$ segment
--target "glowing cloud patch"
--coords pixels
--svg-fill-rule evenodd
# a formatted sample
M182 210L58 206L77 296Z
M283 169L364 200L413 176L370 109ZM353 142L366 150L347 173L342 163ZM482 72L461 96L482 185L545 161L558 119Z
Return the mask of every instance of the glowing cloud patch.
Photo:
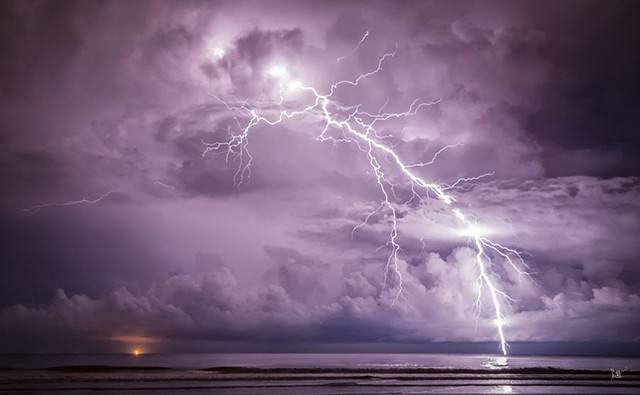
M267 76L278 79L283 79L288 77L289 75L287 68L283 65L279 64L275 64L277 65L273 65L267 69L266 74Z

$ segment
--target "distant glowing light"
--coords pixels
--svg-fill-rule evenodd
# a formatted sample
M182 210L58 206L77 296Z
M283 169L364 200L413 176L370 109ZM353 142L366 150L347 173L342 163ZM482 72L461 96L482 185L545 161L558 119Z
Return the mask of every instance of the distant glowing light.
M301 82L299 81L291 81L287 86L289 90L294 90L301 89L303 86Z
M131 355L138 357L136 356L140 356L143 353L141 349L137 348L134 348L131 353L133 354Z
M211 41L206 44L206 56L213 60L220 60L225 56L227 51L225 47L221 45L221 43L217 41Z
M281 65L273 65L267 70L266 74L271 77L275 78L280 79L286 78L288 76L288 72L285 66Z
M467 223L465 228L457 232L462 236L474 238L482 238L490 234L491 230L483 226L476 224Z
M218 59L220 59L224 57L226 52L224 48L220 47L214 47L212 53L213 51L213 56Z

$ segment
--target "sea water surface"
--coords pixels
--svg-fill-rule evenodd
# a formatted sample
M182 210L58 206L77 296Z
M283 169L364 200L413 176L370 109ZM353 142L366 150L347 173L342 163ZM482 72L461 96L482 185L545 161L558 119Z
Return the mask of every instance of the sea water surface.
M130 395L144 393L166 395L178 393L198 394L261 395L292 394L297 395L412 394L485 394L508 393L535 394L640 394L640 359L632 358L559 356L506 356L495 355L367 353L363 354L246 354L144 354L136 356L123 354L60 354L0 355L0 394L27 393L31 394L72 393L76 395L94 394L96 390L105 395Z
M39 369L60 366L102 365L128 367L162 367L180 369L200 369L216 367L294 368L427 368L472 369L547 367L564 369L617 370L640 370L640 358L556 356L519 356L448 354L380 353L327 354L317 353L244 353L222 354L192 353L194 354L143 354L136 356L125 354L11 354L0 355L0 368Z

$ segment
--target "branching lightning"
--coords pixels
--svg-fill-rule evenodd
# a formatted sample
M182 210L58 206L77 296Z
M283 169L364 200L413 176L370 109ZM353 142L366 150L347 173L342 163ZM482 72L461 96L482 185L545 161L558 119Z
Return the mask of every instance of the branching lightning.
M463 146L465 144L459 143L455 144L452 144L446 145L437 151L436 151L431 160L430 160L426 162L420 162L412 164L405 166L408 168L429 166L434 164L439 156L447 150L449 149Z
M203 157L211 152L224 152L227 161L233 156L239 161L234 176L234 181L238 186L250 177L250 169L253 159L248 148L251 132L258 124L276 125L294 117L303 116L319 120L323 126L316 138L320 142L343 143L354 143L366 156L382 197L380 204L357 225L353 229L352 236L360 228L366 225L373 214L385 211L389 214L390 227L387 245L390 251L386 262L384 281L385 288L389 287L389 282L394 281L394 303L403 292L403 281L398 259L401 248L398 238L398 222L394 186L383 165L383 158L395 165L395 170L410 184L413 199L424 200L434 196L445 205L463 226L465 235L472 239L476 252L475 259L478 270L476 306L479 310L482 293L487 290L492 304L501 352L507 355L507 344L504 331L505 317L503 304L513 300L497 286L495 277L491 272L491 266L497 260L492 260L490 254L504 262L520 276L527 274L520 266L527 268L520 253L488 239L482 228L467 218L455 203L455 198L446 192L464 182L474 181L493 175L492 172L473 177L461 178L449 185L441 185L427 181L414 172L414 168L420 168L433 164L442 153L463 144L447 145L437 151L429 161L409 164L404 162L395 149L384 141L385 136L380 136L374 127L376 123L396 118L403 118L416 114L421 108L437 104L440 100L432 101L414 100L407 111L398 113L384 112L385 103L376 113L361 111L360 106L348 107L342 106L334 96L341 87L357 86L364 80L380 72L385 62L396 55L397 47L394 51L383 54L379 59L375 69L359 75L353 80L342 80L332 84L327 93L322 93L317 89L292 79L285 65L275 65L266 71L266 76L279 85L279 102L280 110L274 111L272 107L261 112L257 108L245 103L238 106L233 106L218 98L234 116L240 132L232 135L228 140L220 142L204 142ZM285 96L294 92L306 92L311 98L310 103L295 109L283 109ZM357 45L356 50L368 36L368 31ZM238 117L247 119L243 124Z
M95 204L100 202L115 192L109 191L95 198L84 198L76 200L72 200L60 202L46 203L36 205L26 208L20 210L20 212L29 213L34 213L42 209L52 207L62 207L78 205L87 204Z

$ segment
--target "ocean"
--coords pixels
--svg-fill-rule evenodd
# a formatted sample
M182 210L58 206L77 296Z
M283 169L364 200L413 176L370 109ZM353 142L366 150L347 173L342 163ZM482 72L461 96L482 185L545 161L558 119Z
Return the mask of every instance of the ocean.
M445 354L249 354L204 354L142 354L138 356L119 354L60 354L0 355L0 394L28 393L33 394L57 393L88 394L99 390L101 394L129 394L150 393L163 395L177 393L200 394L260 395L283 394L318 395L339 394L424 394L437 393L460 394L513 393L541 394L640 394L640 358L551 356L513 356Z
M194 353L190 354L142 354L138 356L123 354L12 354L0 355L0 368L21 368L36 369L60 366L87 365L102 365L124 367L142 367L147 366L180 369L200 369L218 367L292 368L422 368L467 369L548 367L561 369L620 370L640 370L640 358L590 357L560 356L511 356L451 354L417 354L369 353L347 354L295 353L239 353L225 354Z

